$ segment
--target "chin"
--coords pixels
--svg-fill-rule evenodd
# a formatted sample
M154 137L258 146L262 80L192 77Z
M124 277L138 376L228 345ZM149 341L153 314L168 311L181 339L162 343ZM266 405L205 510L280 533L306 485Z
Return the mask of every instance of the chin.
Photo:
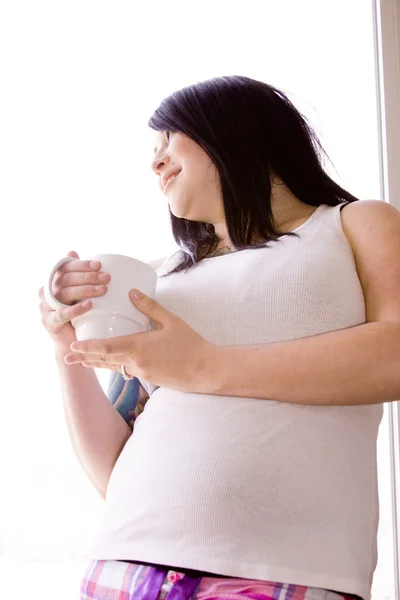
M175 210L170 206L171 213L176 217L179 218L188 218L178 210L178 212L175 208Z
M186 198L186 202L183 198L173 198L168 199L170 211L175 217L192 221L204 221L204 215L198 214L194 211L190 209L191 203L193 209L193 202L190 198ZM198 201L196 198L195 202Z
M185 211L183 208L177 207L170 203L170 208L171 212L175 217L190 220L197 220L191 216L189 212L190 211Z

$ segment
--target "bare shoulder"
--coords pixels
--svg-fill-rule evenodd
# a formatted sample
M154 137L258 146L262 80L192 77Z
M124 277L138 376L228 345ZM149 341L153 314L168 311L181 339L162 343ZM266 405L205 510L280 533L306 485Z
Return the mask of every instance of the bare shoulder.
M369 238L372 243L371 236L376 235L380 237L390 234L400 233L400 211L393 206L381 200L361 200L346 205L341 211L341 219L343 230L347 238L355 253L357 252L358 246L363 240Z
M386 320L400 320L400 211L388 203L378 200L365 200L348 204L341 211L342 228L352 248L359 277L364 293L367 309L367 321Z

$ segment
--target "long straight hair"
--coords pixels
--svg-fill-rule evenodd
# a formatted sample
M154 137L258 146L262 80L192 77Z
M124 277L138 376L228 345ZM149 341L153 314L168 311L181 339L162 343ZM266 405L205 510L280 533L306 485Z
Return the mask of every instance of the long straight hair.
M359 200L333 181L324 170L322 163L323 156L328 157L311 125L295 107L284 92L266 83L242 76L223 76L204 81L181 89L163 100L148 122L149 127L157 131L171 131L184 133L203 148L214 164L219 174L227 229L230 239L238 251L251 248L260 248L284 235L298 236L293 232L282 232L276 227L271 206L271 175L278 176L294 195L305 204L316 207L322 204L331 206ZM219 241L212 224L175 217L169 209L173 237L182 251L182 260L168 275L192 267L201 259L213 254Z

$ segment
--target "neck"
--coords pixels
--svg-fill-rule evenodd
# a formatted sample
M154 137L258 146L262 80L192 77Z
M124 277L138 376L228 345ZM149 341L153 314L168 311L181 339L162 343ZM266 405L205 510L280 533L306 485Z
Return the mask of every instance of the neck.
M308 205L300 201L287 187L279 178L274 177L272 182L271 207L275 225L276 228L283 232L287 232L291 231L303 222L315 211L316 207ZM220 223L215 226L215 232L219 239L218 245L216 250L212 256L219 256L237 251L230 240L227 232L225 223ZM254 242L259 241L263 240L254 240Z
M232 246L223 246L219 248L218 248L213 255L214 257L224 255L230 253L236 252L236 249Z

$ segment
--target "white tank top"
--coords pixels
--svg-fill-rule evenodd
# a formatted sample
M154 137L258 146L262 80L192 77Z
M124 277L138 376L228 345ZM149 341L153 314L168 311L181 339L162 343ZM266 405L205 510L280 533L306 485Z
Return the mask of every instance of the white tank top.
M330 589L369 598L377 556L378 505L376 447L378 429L383 413L382 405L348 406L315 406L260 399L188 393L147 385L151 394L143 413L137 418L134 431L117 461L108 486L104 515L92 551L92 558L141 561L210 572L223 575L273 581ZM180 317L207 340L218 345L249 345L292 340L365 323L365 303L351 248L341 227L340 208L322 205L295 231L299 238L285 236L263 248L245 250L200 261L195 267L157 280L156 300ZM158 269L159 276L179 260L180 250Z

